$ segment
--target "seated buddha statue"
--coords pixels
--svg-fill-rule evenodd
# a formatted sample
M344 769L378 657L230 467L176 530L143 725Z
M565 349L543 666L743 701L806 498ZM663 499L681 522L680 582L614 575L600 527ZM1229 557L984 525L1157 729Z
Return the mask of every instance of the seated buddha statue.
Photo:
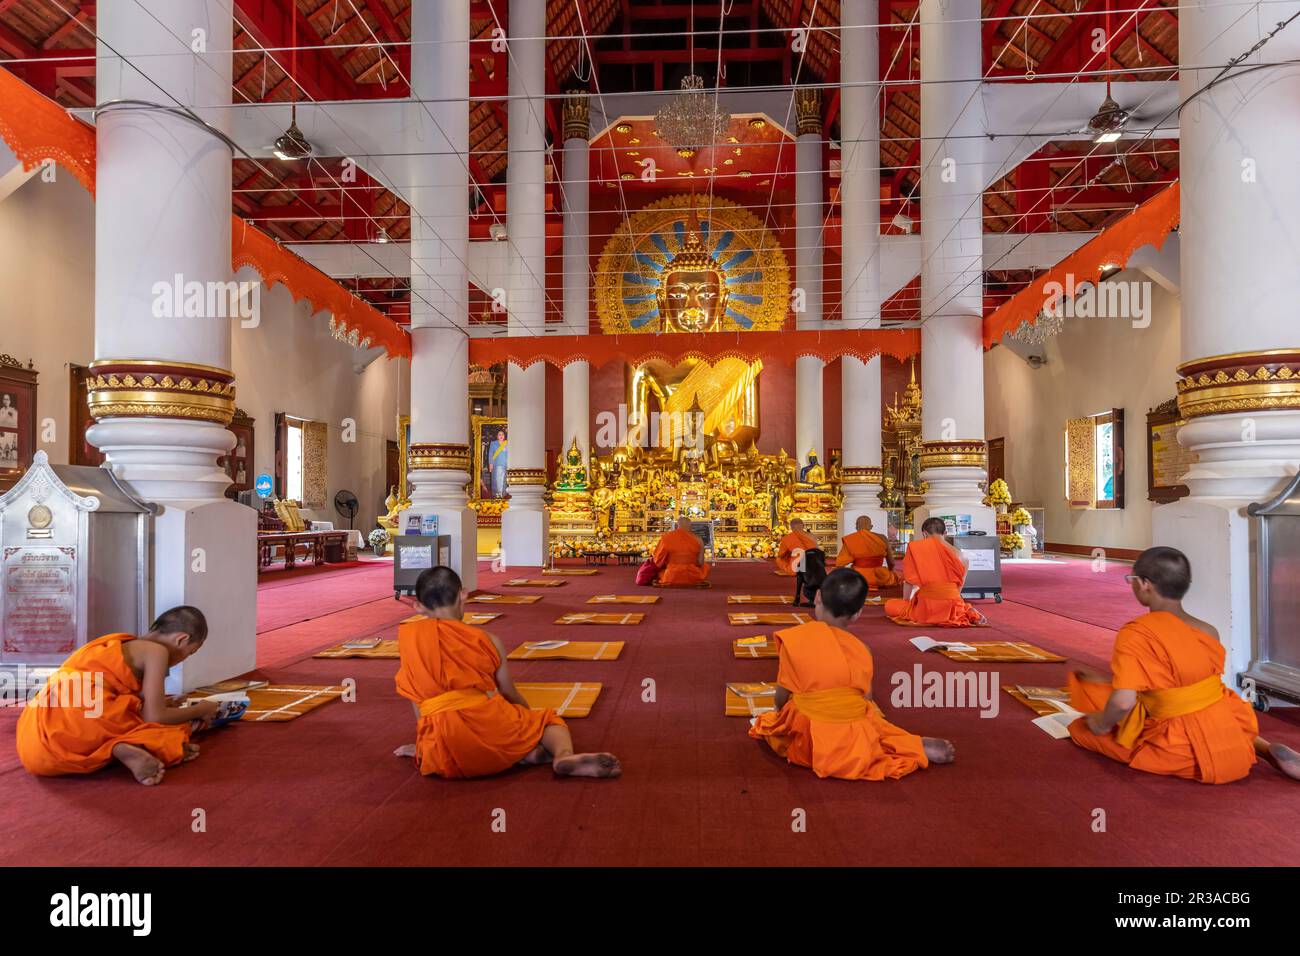
M801 488L823 488L826 484L826 478L825 469L820 465L815 447L808 452L808 463L800 469L798 483Z
M582 492L587 490L587 472L582 453L577 444L575 436L569 450L565 453L557 455L557 475L556 490L563 492Z

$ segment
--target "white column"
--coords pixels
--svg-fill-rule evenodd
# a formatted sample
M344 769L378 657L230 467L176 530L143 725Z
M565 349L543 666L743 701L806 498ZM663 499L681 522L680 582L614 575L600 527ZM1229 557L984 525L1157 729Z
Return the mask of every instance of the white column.
M795 91L796 122L795 171L796 208L795 213L795 286L802 294L804 310L796 315L796 328L801 329L820 328L823 322L822 305L823 268L822 244L823 210L822 132L820 91L814 88L800 88ZM824 363L816 357L804 356L796 359L796 459L806 465L809 451L815 448L823 465L827 465L828 455L824 444L823 399L822 380Z
M412 125L424 132L425 148L407 162L408 181L402 184L411 207L411 440L408 463L413 514L437 514L440 534L451 535L451 563L468 589L477 586L477 515L467 505L465 487L471 476L468 425L468 340L465 332L468 286L468 117L467 113L470 21L468 3L417 5L412 18L412 93L425 102L410 107Z
M923 388L921 478L929 483L925 504L914 513L916 523L933 514L970 514L974 531L996 532L994 509L981 505L987 470L983 406L982 289L982 191L983 129L979 78L982 73L980 0L922 0L920 13L923 56L921 97L922 307L922 376Z
M174 692L237 675L255 666L256 512L223 497L230 481L215 460L235 445L226 426L234 413L230 302L219 294L231 280L230 210L231 151L217 136L160 108L102 111L97 122L97 172L95 294L95 384L88 398L96 420L87 437L142 498L164 504L154 526L153 611L190 603L205 612L214 640L169 675L168 688ZM109 0L98 5L98 91L100 103L128 97L164 105L200 106L215 125L227 121L227 111L211 111L211 106L230 103L232 25L228 5L214 0ZM179 298L196 290L204 299L198 315L173 309ZM195 53L189 44L199 35L211 53ZM258 335L252 315L240 335Z
M1180 113L1181 253L1182 294L1179 405L1186 423L1178 438L1200 458L1185 478L1191 496L1154 509L1153 544L1179 547L1192 561L1193 584L1185 602L1189 612L1215 625L1229 652L1225 676L1231 685L1252 659L1254 545L1245 505L1274 497L1300 466L1300 368L1300 333L1294 305L1300 297L1300 240L1295 211L1300 208L1300 182L1294 174L1294 158L1300 148L1300 116L1293 107L1300 95L1300 34L1292 24L1241 66L1240 76L1201 94ZM1192 5L1180 14L1180 62L1222 65L1252 47L1273 25L1295 14L1300 4L1290 1L1260 17L1240 17L1221 7ZM1180 70L1180 97L1187 99L1212 79L1219 67ZM1286 65L1245 72L1262 61ZM1229 381L1213 382L1222 373Z
M844 0L841 6L841 95L842 325L845 329L878 328L880 324L879 159L879 107L878 100L879 62L876 6L874 0ZM878 356L866 362L851 356L842 357L842 439L843 503L839 519L840 535L853 531L858 516L870 516L877 533L886 534L886 516L880 504L881 476L881 361Z
M509 243L509 335L542 335L545 318L545 167L546 129L544 117L546 5L532 0L511 0L509 10L507 228ZM509 365L507 386L509 459L508 478L510 502L502 517L503 560L510 566L541 566L546 562L548 550L548 517L542 500L545 489L545 364L537 363L525 370Z
M564 197L563 241L565 333L573 335L588 335L590 296L589 224L590 191L589 120L587 93L571 94L566 102L563 115L564 125L563 189ZM564 367L563 421L562 454L576 440L585 464L589 464L590 433L590 364L586 361L574 361Z

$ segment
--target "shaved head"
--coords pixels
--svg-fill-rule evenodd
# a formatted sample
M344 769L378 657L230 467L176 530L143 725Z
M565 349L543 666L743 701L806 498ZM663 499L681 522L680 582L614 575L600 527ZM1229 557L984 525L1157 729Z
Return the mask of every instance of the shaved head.
M870 517L866 515L859 515L855 522L855 528L860 531L869 530L873 527L873 523Z
M1189 589L1192 580L1190 562L1184 553L1171 547L1153 547L1142 552L1133 566L1133 575L1149 582L1160 595L1166 599L1181 600Z
M797 518L791 520L789 525L792 530L803 530L805 526L804 520Z
M922 532L931 535L944 535L946 532L946 524L942 518L932 517L925 520L921 527Z
M692 521L689 517L683 516L678 518L676 525L678 529L685 530L690 530Z

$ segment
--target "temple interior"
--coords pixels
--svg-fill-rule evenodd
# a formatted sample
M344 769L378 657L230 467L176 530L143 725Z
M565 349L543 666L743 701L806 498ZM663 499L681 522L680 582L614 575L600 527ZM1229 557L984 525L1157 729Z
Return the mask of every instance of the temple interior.
M467 865L1150 866L1292 864L1300 857L1300 793L1284 768L1300 743L1300 323L1300 177L1300 1L1031 0L0 0L0 819L4 865ZM564 718L578 750L618 754L619 780L557 780L535 767L465 781L392 755L435 718L393 678L433 610L422 595L434 568L451 569L465 591L462 624L499 642L529 712ZM167 700L236 705L228 726L194 726L200 760L143 756L162 788L135 793L142 772L114 748L94 770L35 771L23 726L87 645L107 635L154 639L164 611L201 610L207 639L166 661ZM1145 612L1173 614L1149 549L1175 549L1191 577L1177 612L1212 648L1212 689L1257 724L1248 779L1156 770L1082 741L1106 721L1070 695L1082 669L1103 672L1158 724L1160 686L1123 684L1118 640ZM829 587L800 610L808 558L865 589L839 627L875 660L870 714L954 747L898 780L847 781L758 740L799 644L778 634L831 621ZM934 583L920 561L937 544L958 566L955 581ZM200 844L192 836L190 807L230 821ZM794 689L789 707L817 725L815 690ZM496 807L512 815L507 837L489 827ZM923 667L943 694L922 695ZM958 608L925 618L926 600Z

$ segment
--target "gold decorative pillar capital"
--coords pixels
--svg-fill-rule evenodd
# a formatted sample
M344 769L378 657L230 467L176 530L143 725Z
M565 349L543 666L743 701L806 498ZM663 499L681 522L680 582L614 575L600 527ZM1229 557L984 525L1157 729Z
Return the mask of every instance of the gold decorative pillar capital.
M507 486L546 486L546 470L542 468L507 468Z
M408 467L409 471L430 470L470 471L470 454L468 445L452 443L417 443L411 445L408 452Z
M1206 357L1184 363L1178 367L1178 408L1184 419L1223 414L1300 409L1300 347Z
M963 467L984 469L986 465L986 445L983 440L969 439L960 439L945 441L922 441L919 464L922 471L929 469Z
M854 485L861 484L878 485L882 483L883 472L881 467L868 466L858 467L847 466L842 468L840 481L842 485Z
M588 139L590 134L589 105L589 98L587 92L572 92L565 98L563 109L563 135L566 140L576 138Z
M795 91L796 129L799 136L811 134L820 136L823 132L821 110L821 92L819 88L799 87Z
M86 382L88 407L94 419L119 418L173 418L213 422L224 426L229 424L235 413L235 388L233 372L209 366L164 360L117 359L93 361Z

